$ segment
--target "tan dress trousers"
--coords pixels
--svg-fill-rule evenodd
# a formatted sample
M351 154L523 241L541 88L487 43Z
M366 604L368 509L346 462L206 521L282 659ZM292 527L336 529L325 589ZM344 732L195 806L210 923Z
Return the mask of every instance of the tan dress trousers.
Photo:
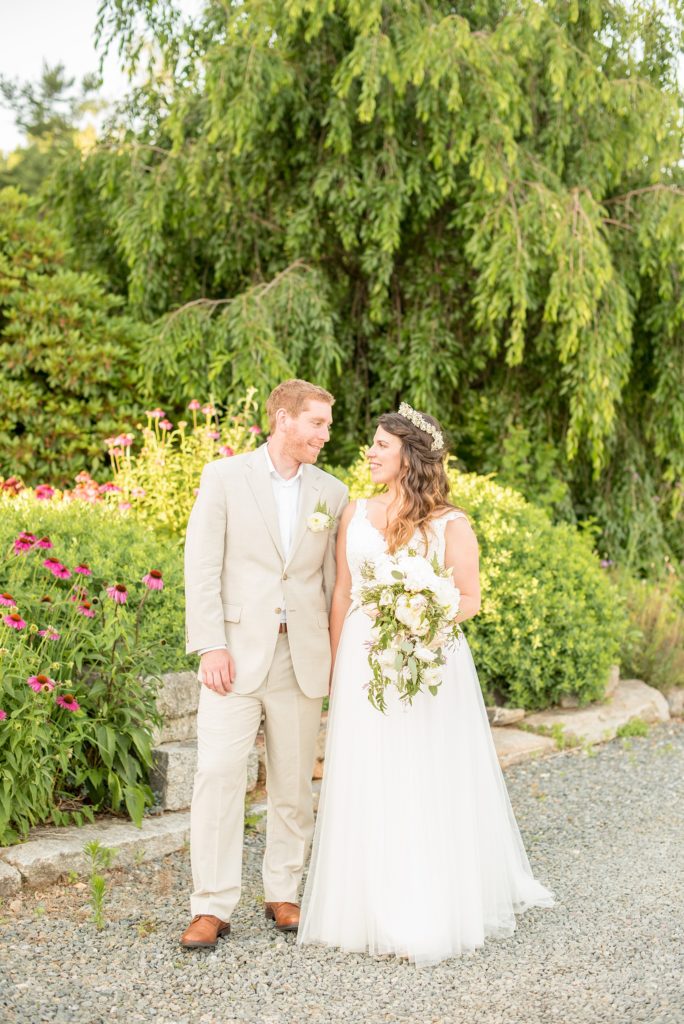
M264 894L266 902L296 902L313 832L313 808L311 780L323 698L305 696L295 679L287 634L279 634L271 666L261 686L251 693L220 695L202 686L197 719L198 759L191 809L191 858L194 890L191 899L192 914L212 914L228 922L241 893L244 811L248 755L253 745L263 714L264 724L268 799L266 845L263 867Z

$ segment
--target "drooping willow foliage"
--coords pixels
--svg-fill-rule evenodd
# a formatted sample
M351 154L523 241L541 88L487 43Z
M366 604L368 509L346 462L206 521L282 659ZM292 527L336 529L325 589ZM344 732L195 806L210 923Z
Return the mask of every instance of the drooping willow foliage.
M494 471L563 518L598 521L606 554L655 570L666 555L684 557L683 497L684 439L684 175L682 169L682 97L676 81L682 22L682 3L526 0L243 0L208 0L198 21L185 24L167 0L102 0L100 32L132 68L151 53L147 84L136 88L94 151L64 167L53 194L79 259L125 289L134 312L157 323L156 340L142 355L146 387L159 400L178 403L210 389L219 400L254 385L263 393L284 375L312 377L338 394L333 457L347 461L369 430L374 415L406 399L445 421L460 459L469 470Z

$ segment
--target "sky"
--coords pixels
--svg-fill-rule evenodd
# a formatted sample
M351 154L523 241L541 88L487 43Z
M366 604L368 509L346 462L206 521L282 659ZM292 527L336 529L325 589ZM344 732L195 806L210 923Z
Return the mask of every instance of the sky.
M61 61L65 66L68 74L80 80L85 73L98 71L98 59L93 40L99 0L0 0L0 74L8 78L35 81L40 77L43 62L53 65ZM106 99L118 99L126 90L126 78L118 68L116 55L110 55L103 71L104 84L100 94ZM14 126L13 112L0 106L0 150L9 152L22 142L21 134ZM183 12L191 16L199 12L203 0L176 0Z

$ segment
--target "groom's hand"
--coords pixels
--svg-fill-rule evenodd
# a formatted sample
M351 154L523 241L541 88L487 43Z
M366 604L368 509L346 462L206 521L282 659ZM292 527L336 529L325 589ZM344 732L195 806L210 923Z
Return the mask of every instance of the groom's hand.
M217 649L206 653L201 656L200 664L203 684L221 696L231 692L236 673L234 660L228 649Z

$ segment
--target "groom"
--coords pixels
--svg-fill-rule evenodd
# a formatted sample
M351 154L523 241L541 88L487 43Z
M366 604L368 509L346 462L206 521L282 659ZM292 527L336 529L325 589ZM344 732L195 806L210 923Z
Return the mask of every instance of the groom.
M192 920L180 941L187 948L215 946L219 935L229 933L231 915L240 895L247 760L263 715L268 795L266 846L263 867L266 916L281 930L296 930L299 922L298 891L313 830L311 779L322 701L328 690L330 663L328 613L335 578L335 541L339 517L348 499L343 483L313 466L329 437L334 399L329 391L295 378L276 386L265 405L271 427L268 442L253 452L206 464L187 530L185 559L187 652L199 652L201 690L197 720L198 760L191 810Z

